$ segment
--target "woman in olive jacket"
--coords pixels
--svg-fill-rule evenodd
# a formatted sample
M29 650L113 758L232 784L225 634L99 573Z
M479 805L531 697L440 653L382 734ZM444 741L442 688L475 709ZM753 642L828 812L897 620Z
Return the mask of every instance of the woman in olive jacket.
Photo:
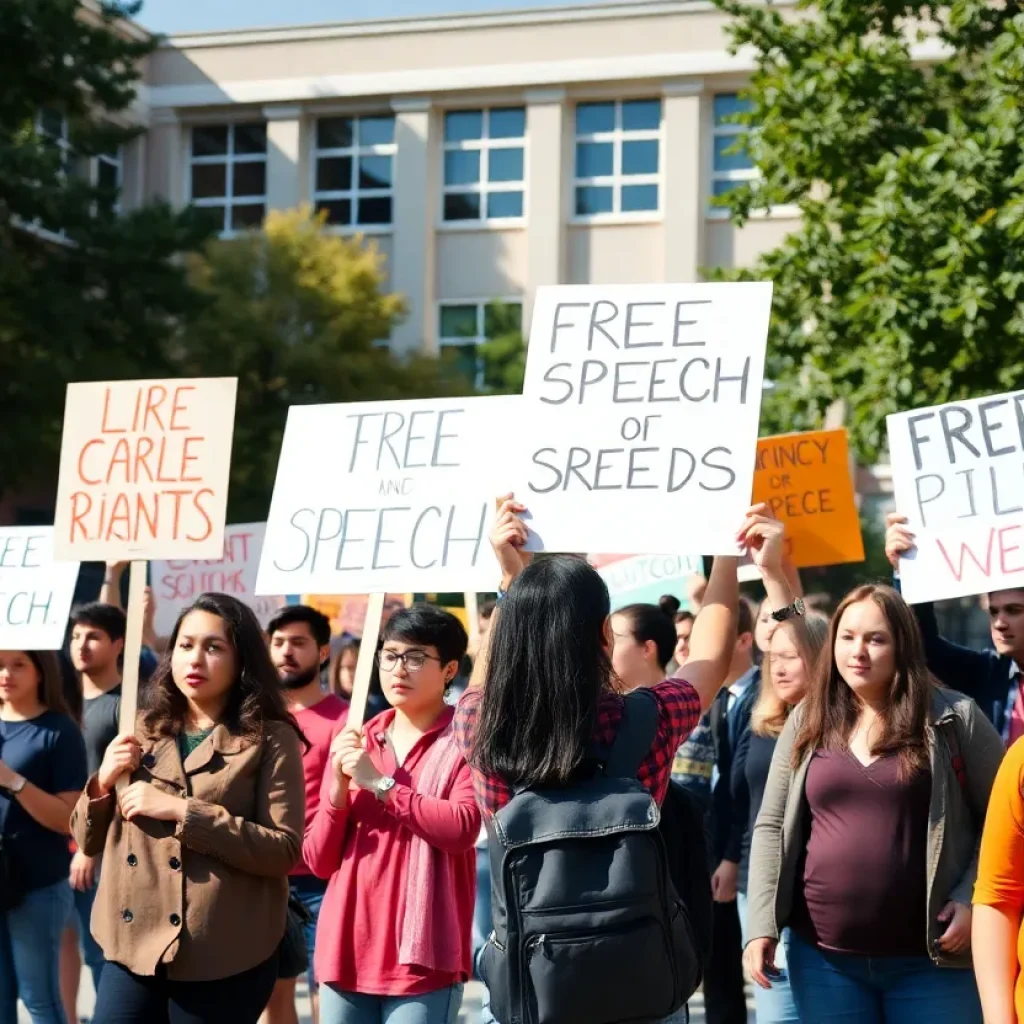
M103 852L104 864L91 927L106 957L94 1018L96 1024L139 1024L159 1020L177 1024L227 1021L256 1024L277 980L277 950L285 930L289 869L299 860L304 819L304 784L301 735L285 708L261 628L250 609L229 595L205 594L181 616L171 636L169 650L148 689L135 733L121 735L111 745L73 813L72 826L77 844L89 857ZM115 781L127 772L131 783L115 794Z
M1001 739L972 700L937 686L928 673L914 616L899 594L887 587L865 586L848 595L834 617L819 670L803 703L791 715L777 743L753 839L749 884L749 936L744 960L756 983L770 988L775 948L782 928L790 926L789 979L802 1024L832 1020L841 1005L845 1024L891 1024L914 1019L937 1024L981 1024L981 1010L970 957L971 902L981 833L990 791L1003 754Z

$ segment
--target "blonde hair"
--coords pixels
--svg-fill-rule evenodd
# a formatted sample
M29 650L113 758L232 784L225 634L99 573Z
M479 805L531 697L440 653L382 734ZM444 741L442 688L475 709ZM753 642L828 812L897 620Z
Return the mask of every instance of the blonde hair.
M755 735L766 737L779 737L792 708L776 694L771 675L771 652L764 652L764 657L759 694L751 713L751 729ZM819 612L809 612L804 616L795 617L778 624L777 629L789 627L795 645L809 680L813 672L827 640L829 628L829 618Z

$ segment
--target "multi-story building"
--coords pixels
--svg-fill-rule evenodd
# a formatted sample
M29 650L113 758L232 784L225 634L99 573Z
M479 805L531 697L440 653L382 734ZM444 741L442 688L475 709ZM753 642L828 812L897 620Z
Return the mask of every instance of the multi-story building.
M706 0L631 0L604 5L181 35L166 40L147 63L143 100L149 112L141 179L132 182L127 199L160 197L216 209L228 234L258 225L266 211L307 203L326 211L330 230L371 237L387 257L389 287L406 295L411 313L390 339L396 352L455 345L473 347L490 329L489 304L498 301L520 308L527 329L534 290L542 284L693 281L706 266L743 264L781 238L794 221L792 209L771 210L737 230L708 200L754 172L746 155L733 149L739 127L729 120L752 66L749 56L728 54L724 16Z

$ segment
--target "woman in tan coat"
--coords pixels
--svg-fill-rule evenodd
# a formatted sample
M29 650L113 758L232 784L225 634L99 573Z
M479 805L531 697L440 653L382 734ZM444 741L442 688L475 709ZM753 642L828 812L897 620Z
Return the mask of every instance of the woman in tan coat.
M170 638L169 650L147 690L135 733L119 736L108 748L99 772L91 778L71 820L75 839L86 855L104 854L104 866L91 927L107 958L94 1015L95 1024L257 1022L277 979L277 950L285 929L288 871L299 859L304 818L304 787L301 734L286 711L262 631L250 608L228 595L205 594L181 616ZM130 772L130 784L115 794L116 781Z

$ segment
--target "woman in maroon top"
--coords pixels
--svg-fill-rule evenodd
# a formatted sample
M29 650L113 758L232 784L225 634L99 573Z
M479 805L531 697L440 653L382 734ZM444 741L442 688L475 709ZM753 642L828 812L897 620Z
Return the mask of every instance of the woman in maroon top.
M886 587L865 586L849 594L836 613L819 670L803 703L792 713L778 741L754 833L749 882L750 926L745 961L756 983L769 989L779 931L790 925L789 978L803 1024L838 1021L844 1024L887 1024L918 1020L936 1024L981 1024L981 1011L970 959L971 898L981 824L1001 751L999 737L971 700L936 686L927 671L922 643L913 615L898 593Z

